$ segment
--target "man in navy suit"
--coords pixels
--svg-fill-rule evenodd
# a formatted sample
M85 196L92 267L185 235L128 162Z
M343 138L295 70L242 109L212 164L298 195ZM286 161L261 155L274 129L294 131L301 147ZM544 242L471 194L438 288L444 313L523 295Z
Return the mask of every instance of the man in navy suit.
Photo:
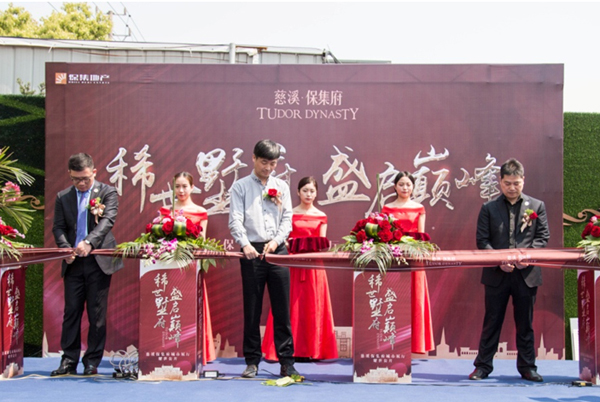
M61 339L61 347L63 354L59 368L51 373L51 376L76 374L81 351L81 321L83 312L86 307L89 321L89 329L86 352L82 358L85 376L97 374L97 368L102 359L106 337L106 316L111 275L123 267L122 260L115 260L110 256L99 256L90 254L93 249L115 249L116 241L111 231L117 215L118 205L118 195L115 188L95 180L96 171L91 155L80 153L71 156L68 163L68 171L73 185L58 193L55 204L53 231L56 244L61 248L74 248L74 253L63 261L61 275L63 277L65 305Z
M485 313L478 354L474 362L475 370L468 376L472 380L486 379L493 369L493 358L498 349L499 339L509 299L512 296L516 329L517 359L517 368L523 379L540 383L544 380L537 372L535 361L534 335L532 322L534 305L538 286L542 284L541 267L518 263L483 268L481 283L485 285ZM482 206L478 219L476 237L478 249L544 248L549 240L549 230L545 206L543 202L522 193L524 182L524 169L521 163L515 159L510 159L502 165L500 173L501 179L500 183L502 195Z

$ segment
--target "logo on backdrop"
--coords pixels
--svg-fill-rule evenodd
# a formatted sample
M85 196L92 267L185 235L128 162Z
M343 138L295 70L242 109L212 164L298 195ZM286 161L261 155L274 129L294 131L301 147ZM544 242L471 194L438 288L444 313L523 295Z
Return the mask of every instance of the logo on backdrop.
M67 74L65 73L55 73L55 84L60 85L66 85L67 83Z
M101 85L110 84L110 75L106 74L100 74L68 73L60 72L55 74L55 85L80 84L90 84Z
M335 90L309 90L305 93L301 94L299 90L276 90L274 93L274 103L275 107L257 107L259 120L277 120L281 119L288 120L357 120L359 108L346 108L342 107L343 91Z

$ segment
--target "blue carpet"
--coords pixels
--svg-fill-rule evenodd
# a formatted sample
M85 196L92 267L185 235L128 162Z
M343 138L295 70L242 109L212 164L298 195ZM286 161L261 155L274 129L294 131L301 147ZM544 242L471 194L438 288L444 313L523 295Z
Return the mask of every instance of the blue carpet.
M297 370L307 378L305 383L282 388L263 386L262 381L275 378L279 371L279 365L264 362L259 365L259 377L251 380L238 378L245 366L243 359L220 359L207 365L205 369L218 370L222 378L182 382L145 382L112 378L113 368L108 360L104 360L97 376L83 377L79 375L50 378L49 373L59 365L59 358L26 358L24 363L25 375L0 382L0 398L1 402L46 401L62 401L80 399L94 401L117 401L124 400L149 402L178 401L265 401L275 398L290 401L336 401L399 401L404 400L433 401L529 401L600 402L600 390L597 386L589 387L572 387L571 382L578 379L578 361L538 361L539 372L544 376L545 382L538 384L521 380L513 360L496 360L494 373L484 381L470 381L467 377L473 368L471 360L413 360L413 384L394 385L382 384L352 384L352 360L344 359L322 362L296 363Z

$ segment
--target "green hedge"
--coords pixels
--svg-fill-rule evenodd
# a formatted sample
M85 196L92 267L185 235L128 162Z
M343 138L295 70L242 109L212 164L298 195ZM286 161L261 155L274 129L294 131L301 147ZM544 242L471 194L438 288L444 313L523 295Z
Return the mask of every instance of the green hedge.
M600 136L600 114L580 113L564 113L564 212L574 217L584 209L600 209L600 186L596 181L600 176ZM19 166L34 175L36 181L31 188L24 188L25 192L42 199L44 194L45 145L44 129L45 114L43 97L7 96L0 95L0 145L10 146L14 158L19 160ZM25 331L26 355L40 355L43 330L43 265L36 265L28 268L26 276ZM572 270L565 270L565 320L566 350L567 358L571 358L569 317L577 317L576 272ZM43 246L44 225L43 210L35 213L34 223L27 236L27 241L38 246ZM564 247L574 247L579 240L584 223L564 228Z
M20 186L25 194L34 196L43 202L45 175L45 97L8 96L2 95L0 99L0 147L9 146L12 154L11 159L18 159L16 165L31 174L36 179L32 186ZM41 356L41 350L43 331L43 264L28 266L26 273L25 324L24 340L25 344L25 356ZM26 242L43 248L44 238L44 210L35 212L34 221L26 236ZM14 225L10 220L3 216L7 223Z
M564 197L564 213L576 218L578 213L585 209L593 209L598 210L600 206L600 186L597 180L600 176L600 124L600 114L582 113L564 113L564 170L563 175ZM566 344L567 358L572 358L570 344L571 343L569 317L577 317L577 272L573 270L565 270L565 310ZM563 227L564 247L575 247L581 238L581 233L586 223L582 223Z
M9 146L13 155L12 159L18 159L17 166L33 175L36 179L31 187L21 187L26 194L36 195L44 195L45 147L45 98L37 96L18 96L0 95L0 147Z

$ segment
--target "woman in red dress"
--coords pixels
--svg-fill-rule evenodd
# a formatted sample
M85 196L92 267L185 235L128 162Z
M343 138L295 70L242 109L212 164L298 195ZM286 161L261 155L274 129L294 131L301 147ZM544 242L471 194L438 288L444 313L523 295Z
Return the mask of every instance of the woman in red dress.
M312 359L317 360L338 358L338 353L327 276L324 269L314 269L290 268L290 318L296 358ZM305 177L298 183L298 193L301 203L293 209L292 228L289 238L289 247L291 253L320 251L329 247L329 242L326 238L327 226L327 216L313 205L317 195L317 181L312 177ZM262 348L267 360L277 360L274 346L272 317L269 313Z
M176 197L174 208L176 212L182 210L185 217L189 219L195 224L200 223L202 230L201 234L205 239L206 235L208 217L206 209L196 204L191 200L191 196L193 189L193 176L187 172L180 172L173 177ZM214 339L212 331L208 298L207 293L206 283L204 280L203 284L204 288L203 309L204 343L203 364L216 359L216 352L214 344ZM172 214L172 207L162 207L159 212L164 216Z
M422 271L412 271L411 276L412 306L411 316L412 320L412 353L426 353L435 348L432 325L429 296L426 273ZM425 233L425 207L411 199L415 181L414 177L408 172L404 171L397 174L395 178L395 190L398 198L393 202L384 206L380 212L391 216L400 221L403 232L408 233L412 232Z

